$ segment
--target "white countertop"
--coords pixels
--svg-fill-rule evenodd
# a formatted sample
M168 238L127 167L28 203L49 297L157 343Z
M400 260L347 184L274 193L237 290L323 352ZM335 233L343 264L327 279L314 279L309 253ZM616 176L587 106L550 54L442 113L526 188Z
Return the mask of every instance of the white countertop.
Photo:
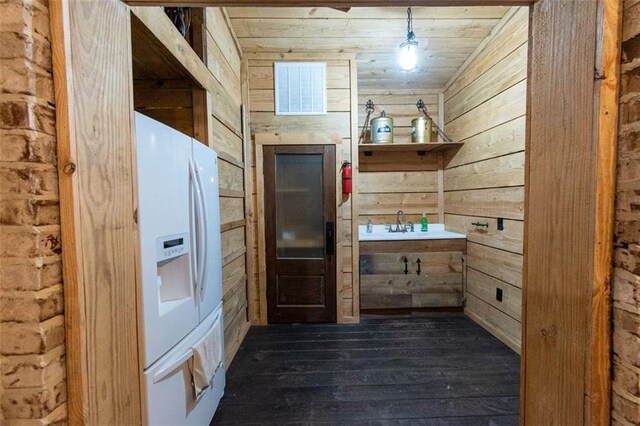
M444 224L429 224L428 228L428 232L420 232L421 224L414 224L414 232L408 231L404 233L400 232L389 232L387 228L390 225L373 225L373 232L369 233L366 232L366 225L359 225L359 241L384 241L407 240L451 239L466 239L466 235L458 233L450 232L445 230ZM395 230L395 224L391 227Z

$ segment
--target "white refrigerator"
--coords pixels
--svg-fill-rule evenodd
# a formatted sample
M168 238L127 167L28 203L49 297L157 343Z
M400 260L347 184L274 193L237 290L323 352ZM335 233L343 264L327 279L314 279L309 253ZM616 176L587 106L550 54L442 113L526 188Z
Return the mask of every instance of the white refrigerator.
M222 280L217 153L211 149L174 129L136 112L135 112L139 240L140 244L141 286L139 293L139 346L143 372L142 387L147 423L151 425L209 425L224 390L225 374L223 361L218 365L209 387L197 397L193 389L190 362L193 356L193 347L205 339L213 339L223 355L222 292Z

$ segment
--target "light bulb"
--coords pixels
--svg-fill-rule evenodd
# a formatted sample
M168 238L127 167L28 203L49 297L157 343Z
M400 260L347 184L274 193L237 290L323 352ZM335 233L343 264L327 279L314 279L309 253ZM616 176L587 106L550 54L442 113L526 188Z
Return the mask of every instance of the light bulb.
M411 71L415 69L417 65L417 45L418 43L413 40L408 40L400 45L399 62L400 66L403 71Z

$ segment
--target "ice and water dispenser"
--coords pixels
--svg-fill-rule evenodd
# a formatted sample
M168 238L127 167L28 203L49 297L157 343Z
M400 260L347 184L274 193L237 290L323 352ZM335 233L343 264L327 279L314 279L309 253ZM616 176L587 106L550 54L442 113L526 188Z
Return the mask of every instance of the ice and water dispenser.
M175 235L165 236L157 239L156 247L157 269L158 300L161 314L165 313L184 301L192 298L192 289L190 276L189 241L189 233L185 233Z

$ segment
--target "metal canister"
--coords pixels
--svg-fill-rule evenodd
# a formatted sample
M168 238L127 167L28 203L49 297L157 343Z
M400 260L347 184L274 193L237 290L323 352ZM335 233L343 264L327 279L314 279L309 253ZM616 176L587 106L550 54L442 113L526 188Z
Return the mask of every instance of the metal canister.
M429 142L431 138L432 126L431 120L424 117L420 117L413 119L411 123L412 127L411 134L413 143L422 143Z
M382 111L380 116L375 118L370 121L371 133L371 142L383 144L388 143L393 143L393 120L391 117L387 117L385 111Z

